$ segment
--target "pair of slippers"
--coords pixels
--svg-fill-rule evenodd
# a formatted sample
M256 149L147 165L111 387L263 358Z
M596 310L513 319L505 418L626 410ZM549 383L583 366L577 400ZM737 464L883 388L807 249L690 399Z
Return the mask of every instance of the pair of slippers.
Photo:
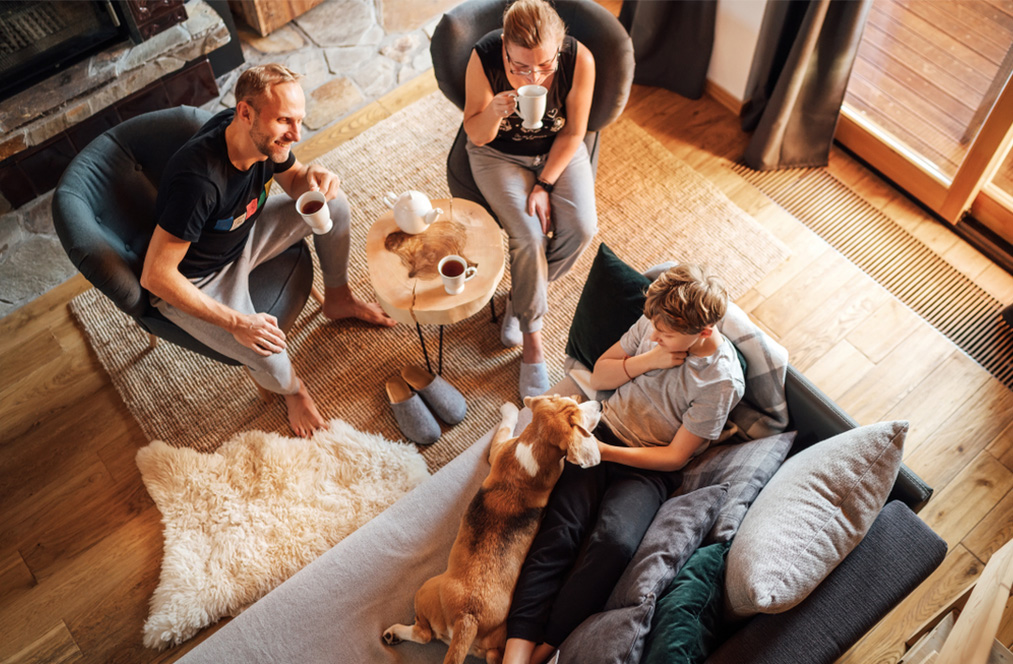
M433 414L450 426L463 420L466 414L466 403L462 394L439 375L432 374L420 367L412 365L403 368L400 373L389 378L386 383L387 396L399 428L406 438L420 445L430 445L440 438L441 429Z

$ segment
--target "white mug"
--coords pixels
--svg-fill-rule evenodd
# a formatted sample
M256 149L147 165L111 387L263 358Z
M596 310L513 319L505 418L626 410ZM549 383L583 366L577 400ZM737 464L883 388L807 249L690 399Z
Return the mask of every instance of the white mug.
M543 128L542 117L545 115L548 89L540 85L524 85L518 89L516 97L517 107L517 113L523 120L523 128L535 130Z
M325 197L320 191L308 191L301 195L296 202L297 210L315 234L324 234L331 230L332 222Z
M447 293L453 295L459 294L464 290L465 282L473 278L477 272L477 266L468 266L466 261L463 257L456 255L449 255L440 260L438 264L438 271L440 275Z

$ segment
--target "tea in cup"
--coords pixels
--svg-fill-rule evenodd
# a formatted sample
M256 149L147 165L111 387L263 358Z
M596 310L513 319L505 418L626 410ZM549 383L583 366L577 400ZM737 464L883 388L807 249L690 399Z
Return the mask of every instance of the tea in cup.
M465 282L473 278L477 271L477 266L469 266L463 257L456 255L449 255L440 260L437 267L447 293L453 295L459 294L464 290Z
M324 234L330 231L332 224L325 197L320 191L308 191L300 196L296 203L297 210L315 234Z
M537 130L543 128L542 117L545 115L548 89L540 85L532 84L523 86L518 89L516 97L518 114L523 120L522 126L527 129Z

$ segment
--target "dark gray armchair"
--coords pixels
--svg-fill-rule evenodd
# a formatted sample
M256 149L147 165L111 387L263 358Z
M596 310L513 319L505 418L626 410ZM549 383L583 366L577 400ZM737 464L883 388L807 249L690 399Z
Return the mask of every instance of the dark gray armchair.
M596 67L595 87L585 140L593 168L596 172L600 131L617 119L622 112L628 99L635 67L632 43L624 28L610 12L591 0L555 0L554 5L570 34L587 47L594 56ZM435 75L440 89L450 101L463 110L465 99L465 75L468 61L475 43L488 32L502 27L504 9L508 3L503 0L468 0L445 14L435 29L430 47ZM466 150L466 137L462 124L449 153L447 164L448 183L451 194L488 206L473 178Z
M230 366L240 363L205 346L165 318L149 301L149 293L141 287L139 279L146 250L156 223L154 208L159 185L168 160L212 115L203 110L186 106L137 115L100 135L75 157L55 189L52 206L55 229L68 255L80 272L127 314L154 338L159 337ZM312 288L313 266L306 242L298 242L280 255L257 268L250 276L250 291L257 310L276 316L282 329L288 331L303 308Z

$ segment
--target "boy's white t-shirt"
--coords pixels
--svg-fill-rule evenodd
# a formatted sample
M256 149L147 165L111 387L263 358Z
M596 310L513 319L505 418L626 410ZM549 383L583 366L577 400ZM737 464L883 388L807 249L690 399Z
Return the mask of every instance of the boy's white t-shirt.
M622 385L605 401L602 418L614 434L630 447L669 445L680 426L707 441L693 456L703 451L709 443L719 437L729 413L742 397L746 384L732 343L725 340L710 356L688 356L681 366L649 371ZM642 316L619 340L623 351L631 356L644 354L657 344L651 340L652 324L648 318Z

